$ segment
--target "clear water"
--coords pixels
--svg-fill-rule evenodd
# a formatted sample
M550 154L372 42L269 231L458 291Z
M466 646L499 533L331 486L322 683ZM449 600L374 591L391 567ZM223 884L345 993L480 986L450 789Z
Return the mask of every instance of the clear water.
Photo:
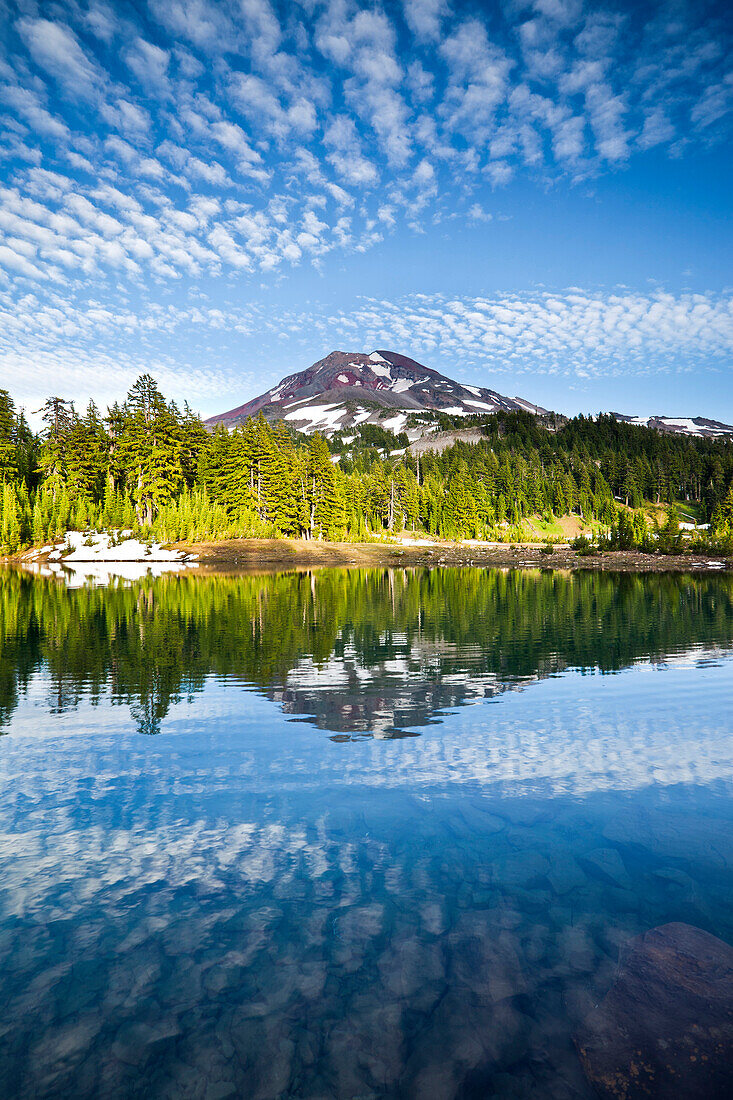
M641 931L673 919L690 922L733 942L733 661L733 579L461 570L396 572L381 570L251 577L166 578L103 588L68 588L59 580L0 574L0 1004L0 1094L4 1097L420 1097L589 1097L572 1042L573 1031L612 982L620 944Z

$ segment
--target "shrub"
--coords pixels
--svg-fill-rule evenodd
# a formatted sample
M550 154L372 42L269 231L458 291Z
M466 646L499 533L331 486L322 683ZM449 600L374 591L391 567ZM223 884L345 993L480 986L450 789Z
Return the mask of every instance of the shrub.
M581 534L574 539L570 544L571 549L576 552L579 556L590 556L596 552L594 545L587 535Z

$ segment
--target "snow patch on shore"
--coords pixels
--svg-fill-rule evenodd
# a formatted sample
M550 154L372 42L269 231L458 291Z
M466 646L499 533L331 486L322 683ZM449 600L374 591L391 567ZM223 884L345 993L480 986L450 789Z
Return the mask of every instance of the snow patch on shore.
M70 587L77 587L86 583L106 584L115 579L136 580L148 575L156 576L198 564L196 556L179 550L165 549L162 544L155 542L148 543L132 537L132 531L122 530L103 533L68 531L63 543L31 551L23 556L32 570L43 575L55 574L63 578Z
M116 537L116 533L107 533L68 531L65 540L66 546L71 548L71 553L65 553L63 548L57 550L49 556L63 556L64 565L76 562L133 562L182 563L186 558L184 551L163 549L162 544L154 542L147 543L128 536L131 532L120 532L121 540Z

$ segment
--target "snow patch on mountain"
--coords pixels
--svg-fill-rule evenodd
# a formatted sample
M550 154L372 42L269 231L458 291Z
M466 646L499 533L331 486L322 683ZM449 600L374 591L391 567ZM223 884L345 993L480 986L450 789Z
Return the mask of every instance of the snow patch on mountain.
M333 429L345 410L341 403L307 406L302 408L286 413L283 419L291 421L298 421L302 420L310 422L314 430L321 426Z
M496 405L476 400L466 399L464 403L477 409L490 412L496 411Z
M391 371L388 366L383 366L380 364L375 362L372 367L372 372L378 376L387 378L391 381L392 380Z
M382 421L381 426L386 430L390 431L395 435L400 434L406 423L407 419L406 414L397 414L396 416Z

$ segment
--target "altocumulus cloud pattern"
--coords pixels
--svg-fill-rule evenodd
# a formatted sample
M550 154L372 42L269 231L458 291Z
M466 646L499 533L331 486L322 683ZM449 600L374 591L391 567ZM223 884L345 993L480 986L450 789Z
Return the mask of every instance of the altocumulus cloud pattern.
M0 206L0 373L30 402L63 385L75 394L116 395L141 369L152 369L168 389L206 404L259 376L241 350L247 340L288 341L307 326L324 344L397 345L412 354L462 356L472 363L511 364L513 370L573 371L660 369L726 362L733 347L731 300L726 292L562 288L492 296L411 295L382 300L372 286L333 305L340 264L378 250L388 256L407 236L441 233L449 224L486 227L498 196L521 184L543 189L584 187L655 149L672 163L721 146L728 135L733 86L729 69L730 25L723 8L703 3L607 5L576 0L514 0L489 5L423 0L367 5L340 0L273 3L263 0L149 0L142 4L64 0L51 4L0 0L0 124L2 131ZM304 269L312 273L313 297L289 299L282 286Z

